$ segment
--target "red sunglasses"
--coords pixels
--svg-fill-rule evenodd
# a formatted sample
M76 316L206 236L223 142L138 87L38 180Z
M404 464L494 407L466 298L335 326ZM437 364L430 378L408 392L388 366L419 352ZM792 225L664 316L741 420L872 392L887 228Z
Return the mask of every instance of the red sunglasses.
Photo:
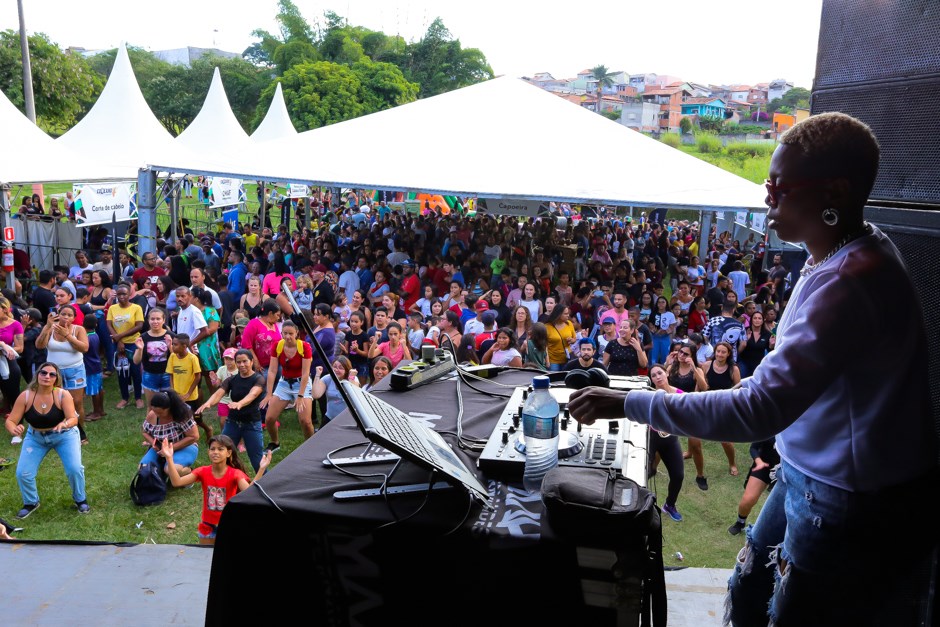
M835 179L824 178L826 179L812 179L794 180L781 185L776 183L770 179L766 179L764 183L768 196L768 205L772 208L776 208L779 202L779 198L780 194L786 193L794 189L808 187L812 187L827 184Z

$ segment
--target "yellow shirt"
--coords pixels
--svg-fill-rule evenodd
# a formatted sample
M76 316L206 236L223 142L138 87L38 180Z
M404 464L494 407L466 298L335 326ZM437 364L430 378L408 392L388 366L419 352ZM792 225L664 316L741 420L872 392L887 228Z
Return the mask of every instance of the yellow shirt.
M143 324L144 320L143 311L139 305L130 302L127 307L122 307L118 304L113 305L108 308L107 320L111 322L115 330L119 333L125 332L139 322ZM132 334L121 339L123 344L133 344L140 335L139 331Z
M194 388L192 394L188 394L191 386L192 388L196 373L201 373L198 357L188 352L184 358L180 358L173 352L169 358L166 370L167 373L171 374L171 378L173 389L182 397L184 401L193 401L198 399L199 393L198 388Z
M698 241L694 240L692 244L687 247L689 252L690 256L698 256L699 246Z
M575 337L576 333L573 324L569 321L559 330L554 324L546 324L548 339L548 350L549 364L560 364L564 365L569 360L567 350L570 345L568 340Z
M245 252L250 253L253 248L257 245L257 234L253 233L249 235L244 236L245 244Z

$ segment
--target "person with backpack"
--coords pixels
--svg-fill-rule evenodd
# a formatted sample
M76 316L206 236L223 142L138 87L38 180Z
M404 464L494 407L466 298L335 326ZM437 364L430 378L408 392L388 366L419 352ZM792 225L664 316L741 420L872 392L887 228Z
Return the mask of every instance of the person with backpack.
M310 373L313 362L313 351L310 343L298 340L299 330L292 321L283 322L281 333L281 339L272 346L271 355L272 361L276 360L281 369L281 377L275 386L277 368L269 366L267 380L267 394L260 404L261 409L266 409L266 424L270 439L267 449L273 451L279 449L278 425L277 418L289 404L294 402L305 440L314 434L312 419L312 401L313 391Z
M174 389L166 389L157 392L150 398L150 408L142 424L143 437L150 447L139 463L140 467L149 463L153 464L170 462L163 453L164 441L175 451L176 474L184 475L188 474L198 455L199 432L191 408ZM164 464L163 471L169 474Z

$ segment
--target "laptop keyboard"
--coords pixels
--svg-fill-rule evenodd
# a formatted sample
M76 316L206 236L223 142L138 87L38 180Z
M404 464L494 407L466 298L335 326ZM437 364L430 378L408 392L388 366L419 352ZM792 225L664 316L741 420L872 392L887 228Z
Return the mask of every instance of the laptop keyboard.
M418 456L432 463L439 465L441 461L436 453L427 447L415 434L415 428L421 428L399 410L370 394L362 394L365 403L371 410L374 417L391 439L408 449Z

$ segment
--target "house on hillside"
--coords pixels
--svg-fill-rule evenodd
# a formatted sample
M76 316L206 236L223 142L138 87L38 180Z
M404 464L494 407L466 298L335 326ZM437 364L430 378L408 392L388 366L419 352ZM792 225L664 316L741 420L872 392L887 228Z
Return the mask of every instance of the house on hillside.
M236 53L228 52L213 48L201 48L189 46L184 48L152 51L153 55L162 60L174 65L181 65L190 68L193 62L205 56L213 56L227 59L240 57L240 54Z
M773 114L772 126L773 130L778 133L782 133L796 124L796 116L777 112Z
M739 101L748 102L751 89L751 87L747 85L732 85L728 87L728 97L729 101Z
M523 77L523 79L547 91L557 92L566 91L568 88L568 79L555 79L549 72L540 72L531 77Z
M727 108L725 103L721 98L703 97L691 97L685 99L681 105L681 112L682 116L700 117L713 117L723 119L727 118Z
M749 104L757 106L765 105L769 102L768 97L767 84L763 84L762 88L760 83L756 86L751 88L749 91L746 99Z
M622 103L620 123L629 128L642 132L651 133L660 131L660 116L661 110L660 105L652 102L631 100Z
M678 132L682 113L682 104L685 99L693 96L688 86L678 85L679 86L653 89L647 88L640 96L643 102L659 105L659 131Z
M784 79L775 79L768 84L768 101L772 101L775 99L780 98L793 88L795 86L790 82L789 82Z

